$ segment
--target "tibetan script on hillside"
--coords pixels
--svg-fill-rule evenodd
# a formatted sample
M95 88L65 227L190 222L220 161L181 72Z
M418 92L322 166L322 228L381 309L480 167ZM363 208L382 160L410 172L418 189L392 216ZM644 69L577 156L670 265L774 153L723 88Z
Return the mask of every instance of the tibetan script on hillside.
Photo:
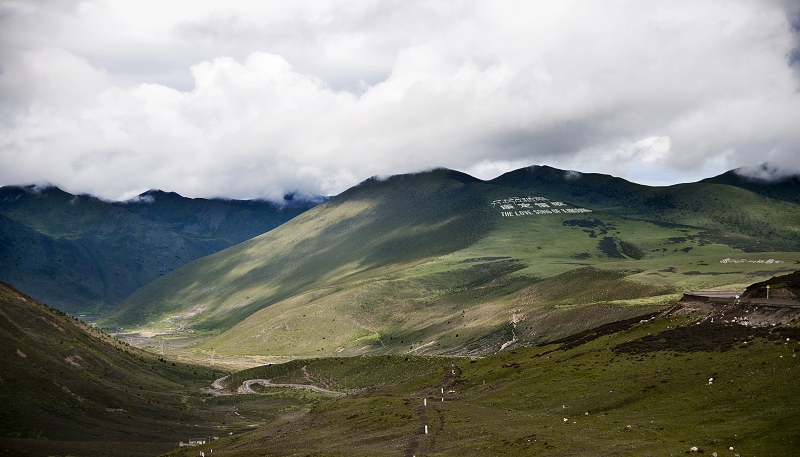
M558 201L552 201L546 198L545 197L513 197L495 200L491 203L492 207L499 209L502 217L510 217L554 214L574 214L589 213L593 211L585 208L572 207L568 204Z

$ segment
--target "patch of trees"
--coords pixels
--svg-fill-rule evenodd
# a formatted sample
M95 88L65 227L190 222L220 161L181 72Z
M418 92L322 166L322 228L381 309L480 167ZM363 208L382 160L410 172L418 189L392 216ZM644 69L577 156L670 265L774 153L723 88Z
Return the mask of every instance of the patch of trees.
M638 260L642 259L644 257L644 253L639 247L632 243L626 241L620 240L619 245L622 253L631 258Z
M598 245L598 249L609 257L614 258L624 259L625 257L618 248L614 238L610 237L604 237L599 241Z
M606 225L600 220L595 218L590 219L571 219L563 221L562 225L564 226L590 228L597 227Z

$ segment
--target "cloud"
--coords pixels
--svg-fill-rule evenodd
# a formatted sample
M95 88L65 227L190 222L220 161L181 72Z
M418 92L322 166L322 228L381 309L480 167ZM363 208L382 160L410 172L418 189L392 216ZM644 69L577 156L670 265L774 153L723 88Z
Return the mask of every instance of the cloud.
M796 165L793 167L777 167L767 162L766 162L757 166L751 166L741 167L734 170L737 175L756 180L767 181L779 181L787 177L800 175L800 166Z
M353 2L343 6L335 2L232 2L223 10L196 1L190 11L180 2L99 1L56 7L49 3L0 3L0 184L54 183L69 190L121 200L155 187L190 196L281 199L288 192L334 195L370 176L411 172L445 165L486 179L511 169L538 163L589 172L613 173L635 181L659 184L700 178L729 169L769 161L772 167L792 167L800 150L800 88L794 55L798 46L797 9L779 1L606 3L456 2Z

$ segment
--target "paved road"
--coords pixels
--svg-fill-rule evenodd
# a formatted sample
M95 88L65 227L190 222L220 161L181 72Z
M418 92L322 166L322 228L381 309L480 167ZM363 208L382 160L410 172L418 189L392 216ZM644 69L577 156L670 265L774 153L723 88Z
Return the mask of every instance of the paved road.
M215 380L212 384L212 388L208 389L203 389L202 392L212 395L217 396L222 396L233 395L230 393L225 391L223 386L221 383L229 376L225 376Z
M221 383L230 376L228 375L225 376L217 379L213 382L212 387L215 389L220 390L224 389L224 387Z
M247 393L253 394L257 393L250 388L251 384L261 384L270 387L286 387L298 389L309 389L320 393L338 396L343 396L347 395L346 393L329 390L317 386L305 384L285 383L272 383L267 379L251 379L243 382L242 389Z

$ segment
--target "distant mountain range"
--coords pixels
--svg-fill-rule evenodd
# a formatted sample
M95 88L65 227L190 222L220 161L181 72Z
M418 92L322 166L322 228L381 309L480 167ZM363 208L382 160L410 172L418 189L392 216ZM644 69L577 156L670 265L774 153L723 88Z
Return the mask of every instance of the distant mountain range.
M554 339L642 312L641 307L663 305L688 288L744 284L789 271L800 258L800 206L791 197L800 193L797 180L758 183L726 174L705 182L659 187L642 186L615 177L536 166L513 171L487 182L447 169L366 181L267 233L191 263L140 288L101 320L104 326L167 331L180 327L217 334L201 347L231 354L351 355L372 352L478 355ZM739 263L719 263L726 258Z
M193 260L231 246L272 229L317 204L320 200L290 199L280 205L269 201L254 200L248 201L185 198L175 193L149 191L128 202L109 202L90 196L70 194L54 187L9 186L0 188L0 279L41 301L69 313L101 313L113 307L144 284Z

